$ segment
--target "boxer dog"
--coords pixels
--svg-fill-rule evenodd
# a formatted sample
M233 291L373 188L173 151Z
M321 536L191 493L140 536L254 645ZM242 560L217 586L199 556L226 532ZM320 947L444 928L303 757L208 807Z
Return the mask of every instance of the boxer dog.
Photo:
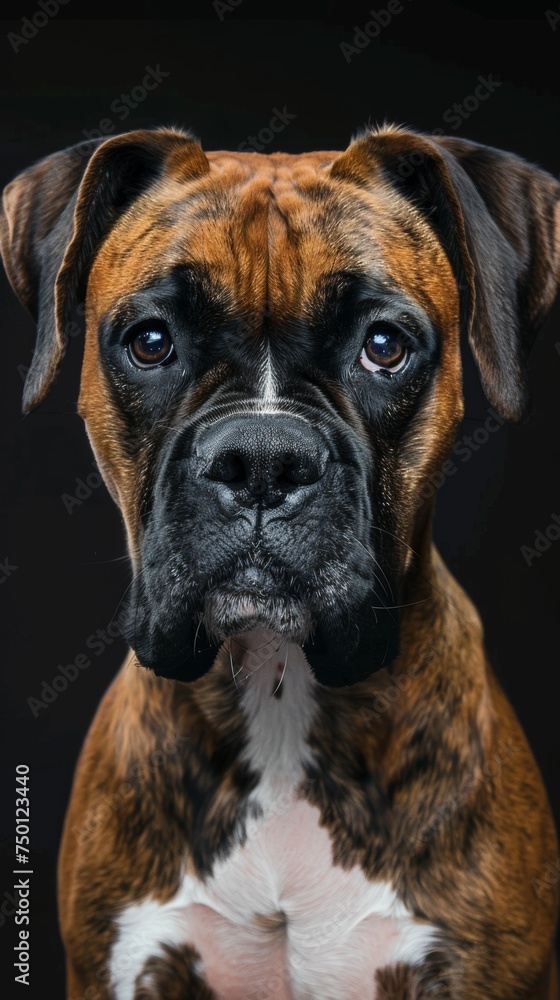
M77 768L59 864L60 923L67 954L69 1000L432 1000L542 1000L556 995L553 949L558 893L546 873L559 854L542 780L517 720L487 661L479 616L430 541L434 478L444 466L462 414L460 333L468 337L489 402L502 417L517 421L527 410L526 361L530 343L552 304L560 277L560 184L550 175L510 154L462 140L385 127L364 132L344 151L293 155L203 151L194 137L175 129L137 131L51 155L13 180L3 195L2 251L13 288L38 322L37 344L23 395L26 413L46 398L69 338L84 320L85 347L79 404L99 467L124 519L134 572L121 621L132 652L98 708Z

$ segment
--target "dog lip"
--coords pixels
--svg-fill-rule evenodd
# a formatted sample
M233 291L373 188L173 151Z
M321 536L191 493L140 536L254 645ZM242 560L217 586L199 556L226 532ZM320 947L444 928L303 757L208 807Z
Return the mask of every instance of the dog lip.
M237 603L237 615L240 617L244 617L251 618L257 616L257 609L255 604L252 600L249 594L245 600L240 594Z
M237 569L214 583L207 592L206 597L211 599L213 595L223 595L236 602L249 602L260 603L274 600L289 603L300 603L304 595L290 586L282 573L256 566L250 566Z
M231 579L230 583L234 589L243 588L250 590L254 588L261 591L273 592L279 590L278 581L270 571L255 567L250 567L236 572ZM228 586L227 581L225 586Z
M312 616L307 604L268 574L259 577L259 586L249 585L241 574L224 582L208 591L204 600L203 620L207 633L219 642L248 628L265 628L294 641L303 641L313 630ZM273 586L262 586L265 578Z

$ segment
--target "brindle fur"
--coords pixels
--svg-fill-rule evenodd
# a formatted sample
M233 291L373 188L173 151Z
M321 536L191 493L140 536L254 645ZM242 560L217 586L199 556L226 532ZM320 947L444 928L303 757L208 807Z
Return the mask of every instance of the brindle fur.
M384 1000L448 997L457 1000L552 1000L551 961L558 899L555 886L537 898L530 884L557 855L555 832L540 775L520 726L484 655L481 624L473 605L440 560L431 540L431 501L416 503L422 484L442 465L462 415L459 322L464 317L488 396L502 413L517 419L526 406L523 370L527 342L549 307L558 283L558 184L516 159L457 140L433 141L391 128L361 136L344 154L203 154L195 141L171 129L108 139L91 158L63 153L17 179L5 194L4 251L9 276L22 300L39 316L39 347L24 402L28 409L45 397L63 352L65 324L86 289L86 343L79 407L106 481L124 516L131 554L138 567L142 536L141 515L160 438L156 426L149 435L135 433L136 404L111 383L99 354L98 327L131 288L147 282L155 260L160 274L170 273L188 254L216 273L258 340L262 316L304 316L325 275L353 266L363 257L380 256L387 278L422 303L437 330L443 331L437 373L387 471L386 495L398 502L394 530L401 581L401 650L395 664L348 688L319 690L319 712L310 737L317 764L306 773L300 795L317 806L332 837L335 864L360 866L369 878L390 880L411 913L440 927L442 946L419 971L402 966L377 972L378 996ZM177 890L185 857L189 871L206 872L227 849L257 777L239 760L246 736L228 657L222 652L208 673L192 685L166 681L129 659L105 695L89 732L78 765L64 831L59 870L60 922L68 959L69 1000L108 1000L107 959L118 909L148 894L165 903ZM455 178L459 160L482 194L507 241L500 252L514 254L522 293L510 307L522 314L519 329L497 332L491 291L484 287L480 245L460 201L472 196ZM193 951L168 948L164 957L147 961L162 1000L211 997L196 975ZM101 173L121 149L130 154L126 189L116 205ZM184 398L178 415L197 409L228 370L219 365ZM368 431L340 385L333 384L330 398L364 435ZM399 157L420 151L426 160L409 181L394 170ZM274 247L267 274L254 264ZM150 996L138 976L135 1000ZM37 274L52 270L37 293ZM53 245L35 248L54 231ZM55 255L65 233L64 260Z

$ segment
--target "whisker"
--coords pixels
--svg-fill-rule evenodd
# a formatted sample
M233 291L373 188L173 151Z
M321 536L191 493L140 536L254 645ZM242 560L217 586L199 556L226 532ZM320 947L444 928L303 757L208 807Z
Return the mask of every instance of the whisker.
M275 655L281 647L282 644L285 640L281 638L276 648L255 667L251 670L245 667L248 676L251 676L265 664L269 661L271 657ZM252 650L243 647L245 652L252 652ZM241 670L245 664L241 664L240 668ZM234 657L234 661L238 666L237 661ZM257 648L259 649L263 648L262 646ZM265 646L268 644L264 644Z
M123 603L136 578L137 577L132 577L134 578L130 581L121 597L118 602L117 606L111 620L111 625L117 617Z
M374 610L393 610L408 607L414 606L426 602L429 598L425 598L418 601L400 604L389 605L373 606L369 606Z
M99 566L122 562L129 562L131 558L127 555L117 557L108 559L85 560L81 560L77 562L68 562L67 565L74 566Z
M421 558L419 553L406 541L387 529L385 529L375 525L373 525L372 528L377 531L383 532L391 537L407 548L415 555L419 558Z
M252 648L245 646L241 643L237 637L235 637L237 643L241 648L245 652L257 652L261 649L269 645L273 641L273 637L269 639L259 646ZM278 650L284 640L282 638L278 647L277 648Z
M233 660L231 652L231 648L229 648L230 666L231 668L232 678L237 691L239 692L239 687L237 683L236 676L233 665Z
M457 620L464 624L468 623L465 615L457 606L449 595L443 592L435 585L433 581L428 579L425 574L418 570L418 577L425 583L443 600L446 605L454 614ZM373 529L387 534L409 549L421 562L422 557L411 545L388 530L374 525ZM419 601L414 603L423 603L423 601ZM428 598L423 600L429 600Z
M193 656L197 655L196 654L196 643L199 631L201 627L202 623L202 619L200 619L196 629L194 638L193 643Z
M286 653L284 666L281 674L280 678L276 687L272 693L271 697L274 697L280 688L282 684L286 671L288 659L289 643L286 643Z
M393 596L391 585L382 567L374 553L362 540L355 536L353 532L349 531L352 539L357 545L361 547L366 554L374 563L379 570L385 582L387 590L391 597Z

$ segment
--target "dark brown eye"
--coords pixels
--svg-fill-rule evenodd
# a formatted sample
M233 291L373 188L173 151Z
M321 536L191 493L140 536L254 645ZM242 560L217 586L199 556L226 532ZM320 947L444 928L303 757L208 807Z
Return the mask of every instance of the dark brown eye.
M132 361L136 366L144 368L161 365L170 359L174 350L174 346L170 336L165 328L154 325L136 333L130 341L128 347L129 355Z
M371 371L378 371L382 370L394 373L403 368L408 359L409 351L400 332L390 326L380 327L369 333L361 353L360 361L364 368Z

